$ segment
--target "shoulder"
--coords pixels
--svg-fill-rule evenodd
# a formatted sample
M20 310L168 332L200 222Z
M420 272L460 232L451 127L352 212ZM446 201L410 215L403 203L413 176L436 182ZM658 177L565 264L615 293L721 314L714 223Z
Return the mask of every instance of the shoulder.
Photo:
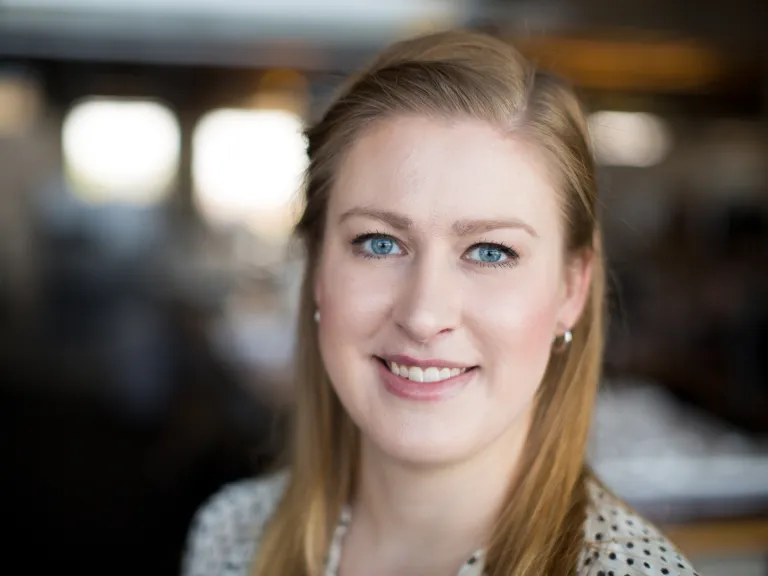
M657 528L633 511L620 500L603 489L595 482L591 482L589 486L591 504L589 509L585 526L585 545L579 565L580 569L578 573L582 576L606 576L612 574L624 576L698 576L691 564Z
M183 560L182 576L200 576L214 574L237 576L246 575L264 526L272 516L284 492L288 476L285 471L265 478L242 481L228 485L215 494L197 511L190 528Z

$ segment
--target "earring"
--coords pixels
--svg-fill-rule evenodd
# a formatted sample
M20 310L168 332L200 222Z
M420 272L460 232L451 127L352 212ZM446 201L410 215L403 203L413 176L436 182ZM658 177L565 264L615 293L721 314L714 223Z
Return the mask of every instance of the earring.
M319 309L317 309L314 314L314 319L315 323L319 323L320 321L320 313Z
M556 336L553 340L553 351L558 353L566 350L572 341L573 337L571 330L565 330L561 336Z

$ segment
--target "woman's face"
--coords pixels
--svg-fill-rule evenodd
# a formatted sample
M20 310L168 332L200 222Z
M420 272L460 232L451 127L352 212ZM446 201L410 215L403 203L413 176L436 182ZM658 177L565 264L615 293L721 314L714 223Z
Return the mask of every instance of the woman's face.
M565 262L563 221L557 193L541 159L530 145L501 134L483 122L471 120L449 122L417 117L401 117L380 122L361 135L342 162L329 200L325 237L315 283L315 297L322 316L318 328L322 356L335 390L348 413L370 442L389 456L415 463L444 463L460 461L491 446L519 440L550 356L553 338L574 324L586 300L590 263L585 259Z

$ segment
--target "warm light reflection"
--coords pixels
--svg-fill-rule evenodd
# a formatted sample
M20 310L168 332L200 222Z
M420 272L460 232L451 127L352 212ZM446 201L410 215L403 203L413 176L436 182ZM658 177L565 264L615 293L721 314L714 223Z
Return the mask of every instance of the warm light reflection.
M13 75L0 75L0 138L23 136L29 132L40 114L41 102L41 95L37 85L31 79Z
M729 66L726 56L714 47L693 39L681 38L665 38L656 33L621 30L596 31L590 36L529 35L512 39L513 43L527 56L547 69L573 81L579 86L593 89L613 91L635 91L652 93L683 92L704 87L710 87L723 78Z
M308 163L301 119L293 113L283 110L254 110L222 109L211 112L200 120L193 137L193 174L197 204L206 219L213 224L229 224L244 223L261 234L283 239L292 227L296 213L295 204Z
M659 163L666 157L671 145L671 137L665 122L652 114L636 112L601 111L591 115L589 119L590 131L598 164L614 166L648 167Z
M180 150L180 129L177 119L168 108L154 101L93 98L75 105L65 118L62 134L62 143L67 174L76 193L85 200L104 202L122 202L134 204L151 204L160 201L168 192L178 170Z

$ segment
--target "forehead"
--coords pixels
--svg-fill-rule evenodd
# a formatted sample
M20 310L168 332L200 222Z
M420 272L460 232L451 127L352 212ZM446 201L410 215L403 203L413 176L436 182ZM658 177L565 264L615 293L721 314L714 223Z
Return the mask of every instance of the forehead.
M488 124L478 120L442 120L419 117L400 117L383 121L369 128L358 137L340 164L329 207L332 212L345 210L357 206L396 209L418 218L514 217L526 219L531 225L545 228L556 224L560 214L558 196L547 166L535 147L521 139L502 134Z

